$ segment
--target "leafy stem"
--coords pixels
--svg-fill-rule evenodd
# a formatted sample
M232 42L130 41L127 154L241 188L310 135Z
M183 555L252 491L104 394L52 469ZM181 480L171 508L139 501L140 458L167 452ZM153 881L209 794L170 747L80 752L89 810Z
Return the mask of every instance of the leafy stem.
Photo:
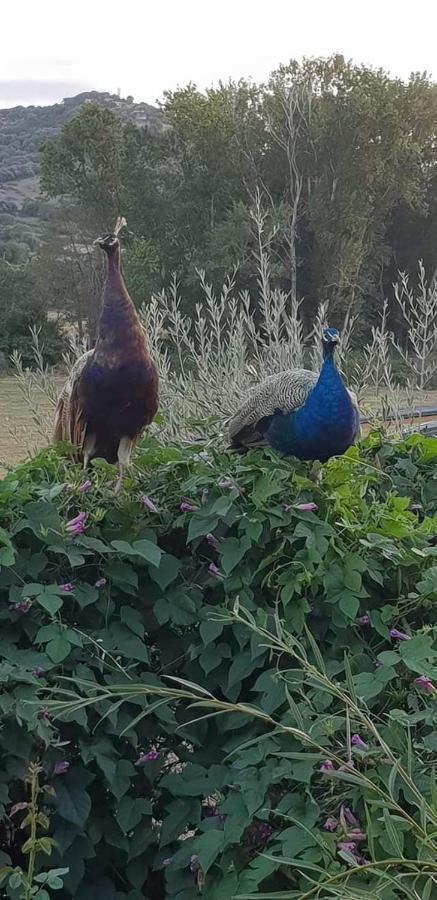
M29 849L28 858L27 875L23 900L31 900L36 857L38 848L37 834L38 822L38 800L41 788L40 787L39 776L42 771L40 765L31 762L27 779L30 790L30 800L28 808L28 814L26 818L30 826L30 836L27 842Z

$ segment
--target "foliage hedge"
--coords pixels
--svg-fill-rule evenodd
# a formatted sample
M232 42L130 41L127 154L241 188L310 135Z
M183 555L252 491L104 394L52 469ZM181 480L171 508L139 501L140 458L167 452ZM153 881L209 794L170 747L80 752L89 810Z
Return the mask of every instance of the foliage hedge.
M415 436L395 445L374 434L344 457L325 465L319 482L306 465L279 459L271 452L232 456L208 446L161 446L151 438L141 447L123 493L113 496L113 470L101 462L94 464L90 485L68 459L68 448L50 449L14 470L0 484L0 675L1 679L0 792L2 811L0 866L27 867L26 828L20 829L29 763L40 761L42 768L41 830L55 842L38 847L35 872L61 866L69 869L57 897L85 900L193 899L222 900L235 896L330 897L334 893L311 893L311 881L350 871L362 889L371 884L372 872L355 875L357 857L345 847L345 809L360 822L362 860L435 859L432 817L426 808L437 810L433 774L437 744L433 678L437 681L435 615L437 595L437 440ZM280 724L300 728L321 747L319 751L250 714L206 716L204 710L133 691L128 700L87 702L53 717L50 690L93 695L89 685L181 687L165 675L197 684L225 703L250 704ZM275 617L302 643L309 660L369 710L391 752L404 762L423 799L420 805L409 789L396 784L396 769L365 728L353 742L354 713L282 654L271 650L256 627L274 627ZM435 885L415 873L418 893L404 894L401 879L367 895L389 900L402 896L435 897ZM3 879L5 896L49 898L50 884L25 895L6 867ZM332 780L325 764L334 755L368 777L366 789L347 767ZM398 806L393 814L372 801L372 784L387 789ZM240 618L219 621L218 612L236 607L251 612L256 628L247 628Z

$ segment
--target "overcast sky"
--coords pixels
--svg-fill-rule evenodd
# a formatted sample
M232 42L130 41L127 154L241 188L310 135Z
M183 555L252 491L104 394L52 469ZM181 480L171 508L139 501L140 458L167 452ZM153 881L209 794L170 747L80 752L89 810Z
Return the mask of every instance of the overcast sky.
M435 0L306 0L154 0L69 0L8 0L1 5L0 107L22 104L49 104L84 90L96 89L133 95L135 99L153 103L162 96L164 90L193 81L200 87L242 76L261 80L281 62L288 62L291 57L323 55L340 52L356 61L383 67L405 78L412 71L427 70L437 77L436 35L437 7Z

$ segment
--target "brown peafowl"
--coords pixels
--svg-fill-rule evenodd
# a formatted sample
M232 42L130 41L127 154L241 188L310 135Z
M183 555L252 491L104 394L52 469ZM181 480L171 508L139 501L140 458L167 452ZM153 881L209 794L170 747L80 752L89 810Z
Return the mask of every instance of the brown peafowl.
M56 412L54 441L70 441L76 448L76 459L83 462L85 469L92 458L101 457L112 463L118 463L119 473L116 490L120 488L124 471L129 464L132 450L146 426L150 424L158 408L158 377L156 368L150 356L146 336L133 303L128 293L121 271L119 233L127 222L119 217L113 232L94 241L106 254L107 270L95 347L83 355L75 364L59 397Z

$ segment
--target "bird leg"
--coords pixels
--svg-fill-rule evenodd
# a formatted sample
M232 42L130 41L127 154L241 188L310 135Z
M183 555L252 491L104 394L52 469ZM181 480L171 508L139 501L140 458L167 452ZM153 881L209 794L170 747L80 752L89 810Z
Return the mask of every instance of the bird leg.
M133 441L126 436L121 438L118 449L118 460L119 476L116 483L115 489L115 493L118 493L121 489L124 472L129 465L133 446Z
M83 469L86 470L88 466L89 461L94 452L96 444L96 435L92 433L86 435L83 447Z

